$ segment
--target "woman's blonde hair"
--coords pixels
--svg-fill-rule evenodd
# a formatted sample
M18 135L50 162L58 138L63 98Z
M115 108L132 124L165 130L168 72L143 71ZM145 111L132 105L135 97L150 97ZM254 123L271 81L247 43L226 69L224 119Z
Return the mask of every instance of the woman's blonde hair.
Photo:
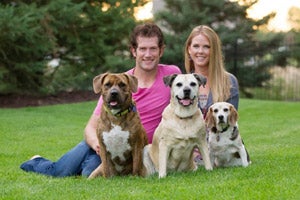
M218 36L213 29L205 25L201 25L194 28L190 34L185 44L185 69L188 74L195 71L194 63L190 57L189 52L188 54L188 49L191 44L193 38L201 34L205 36L208 40L210 45L210 54L208 72L208 82L211 89L214 104L216 102L225 101L229 98L230 94L231 81L229 75L225 69L224 64L221 46L221 42Z

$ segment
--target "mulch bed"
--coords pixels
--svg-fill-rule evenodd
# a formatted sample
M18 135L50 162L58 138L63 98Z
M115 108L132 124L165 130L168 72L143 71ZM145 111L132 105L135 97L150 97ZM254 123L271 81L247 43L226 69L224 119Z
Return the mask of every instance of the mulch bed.
M92 91L74 91L72 92L61 92L55 95L43 96L20 95L0 95L0 108L18 108L32 106L36 106L53 105L58 104L73 103L80 102L97 100L99 98L99 94L96 94Z

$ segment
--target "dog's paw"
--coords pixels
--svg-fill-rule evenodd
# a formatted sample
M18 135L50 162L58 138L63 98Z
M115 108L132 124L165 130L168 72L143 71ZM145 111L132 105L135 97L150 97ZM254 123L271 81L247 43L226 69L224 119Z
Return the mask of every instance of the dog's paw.
M166 177L166 173L159 173L159 178L165 178Z
M90 175L90 177L89 175L87 179L90 180L94 179L96 177L94 177Z
M242 166L244 167L248 167L251 163L251 161L249 162L243 163Z

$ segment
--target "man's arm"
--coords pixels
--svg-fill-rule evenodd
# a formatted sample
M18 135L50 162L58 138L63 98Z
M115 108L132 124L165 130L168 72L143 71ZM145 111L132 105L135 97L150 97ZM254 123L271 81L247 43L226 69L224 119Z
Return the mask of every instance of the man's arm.
M85 128L84 132L84 136L87 144L99 155L99 144L96 132L97 132L97 125L99 117L99 116L96 115L94 113L90 118Z

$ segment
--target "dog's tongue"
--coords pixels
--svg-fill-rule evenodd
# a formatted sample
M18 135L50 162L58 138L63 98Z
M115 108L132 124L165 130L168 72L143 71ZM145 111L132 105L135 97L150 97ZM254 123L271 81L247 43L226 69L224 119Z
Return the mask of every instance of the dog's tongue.
M180 102L182 105L187 106L193 103L191 101L193 100L187 99L183 99L181 100L180 101Z
M117 101L111 101L110 104L110 106L116 106L117 105Z

